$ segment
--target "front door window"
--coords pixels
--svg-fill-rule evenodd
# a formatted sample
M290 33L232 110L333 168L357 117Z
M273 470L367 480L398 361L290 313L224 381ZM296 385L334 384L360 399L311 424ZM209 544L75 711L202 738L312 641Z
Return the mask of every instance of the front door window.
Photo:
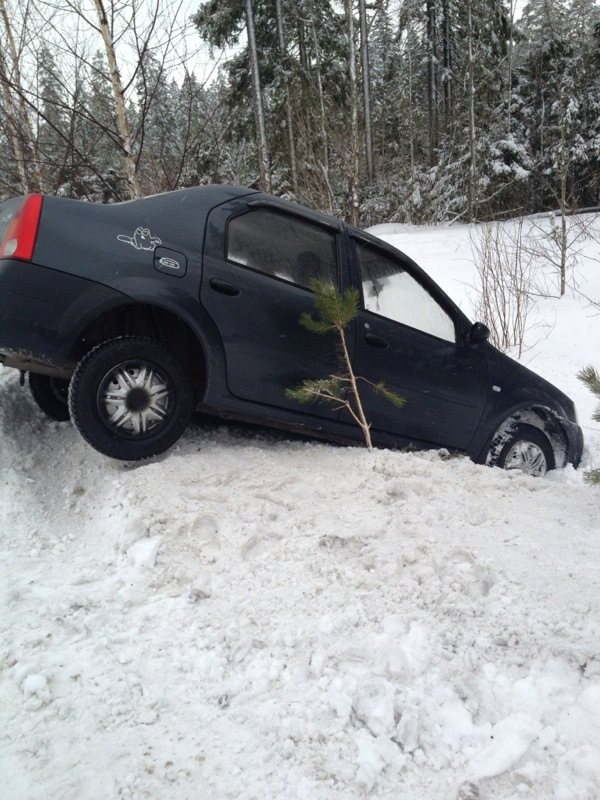
M365 309L381 316L444 340L455 343L455 328L452 319L424 287L415 280L406 270L402 262L371 246L357 242L356 248L361 274L362 287Z

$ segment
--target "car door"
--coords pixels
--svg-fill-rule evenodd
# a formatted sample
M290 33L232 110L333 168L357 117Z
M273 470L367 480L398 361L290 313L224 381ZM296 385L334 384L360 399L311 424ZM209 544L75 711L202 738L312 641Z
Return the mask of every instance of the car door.
M474 435L482 415L488 390L488 365L484 349L466 343L464 324L445 296L422 278L407 259L372 244L354 239L352 247L362 294L362 306L357 318L357 333L354 366L356 373L374 383L381 381L406 399L405 407L398 409L364 383L364 407L374 430L397 435L418 444L466 448Z
M338 412L323 404L301 405L285 396L285 388L294 388L307 378L325 377L335 370L336 360L334 336L316 336L299 325L300 314L314 310L311 280L315 278L338 285L340 256L340 236L334 222L331 226L265 203L236 200L214 209L210 214L204 250L201 301L219 329L225 354L227 387L238 398L327 418L337 418Z

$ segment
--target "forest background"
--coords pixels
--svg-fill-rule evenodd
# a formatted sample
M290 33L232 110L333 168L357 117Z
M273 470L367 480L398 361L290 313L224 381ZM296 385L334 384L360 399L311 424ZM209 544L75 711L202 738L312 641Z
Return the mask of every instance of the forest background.
M268 190L363 226L379 222L424 222L499 219L553 209L572 211L600 205L600 7L596 0L532 0L524 5L500 0L214 0L187 7L167 0L68 0L58 5L50 0L0 0L0 198L35 191L105 203L207 183L233 183ZM208 48L214 69L197 70L198 48Z

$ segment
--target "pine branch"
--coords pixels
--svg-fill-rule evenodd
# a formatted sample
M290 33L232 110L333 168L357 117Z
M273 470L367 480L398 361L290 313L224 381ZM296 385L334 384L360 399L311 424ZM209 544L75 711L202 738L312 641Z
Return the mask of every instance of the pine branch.
M600 375L596 369L590 365L588 365L577 374L577 377L586 384L593 394L600 398ZM600 422L600 404L595 410L592 416L593 421Z
M300 317L300 324L308 330L314 333L323 334L335 329L336 326L324 321L315 319L307 312L303 312Z
M598 397L600 397L600 375L594 367L589 365L576 374L578 378L587 385L590 390Z
M387 388L384 383L380 382L380 383L372 385L376 392L384 397L396 407L399 408L403 408L406 402L406 399L395 392Z
M310 380L305 381L294 389L286 389L286 396L303 404L308 404L312 402L332 402L337 403L345 401L343 397L345 391L342 383L343 379L337 376L333 376L329 378Z
M595 396L600 397L600 375L593 366L588 365L577 374L578 379L585 383ZM584 474L586 482L592 485L600 485L600 469L595 469ZM595 421L600 422L600 404L595 410L592 416Z
M596 469L585 473L585 480L588 484L593 485L600 485L600 469Z
M405 400L396 393L390 390L381 382L376 384L366 379L357 377L354 372L344 330L347 325L355 319L358 313L359 293L354 287L347 288L342 295L333 284L326 284L317 279L310 282L313 289L316 317L305 311L300 317L300 324L311 332L321 334L334 330L339 334L336 350L340 373L326 378L306 380L294 389L286 389L286 396L302 404L308 404L313 402L330 403L336 411L345 408L363 432L367 448L372 449L370 430L371 425L366 418L358 389L358 380L362 380L372 386L376 392L384 397L399 409L403 407Z
M322 334L335 329L340 330L344 328L355 318L358 311L359 294L357 290L350 287L341 295L333 284L328 284L316 279L312 279L311 286L315 295L314 300L315 310L318 315L317 319L307 312L303 313L300 318L300 324L311 332Z

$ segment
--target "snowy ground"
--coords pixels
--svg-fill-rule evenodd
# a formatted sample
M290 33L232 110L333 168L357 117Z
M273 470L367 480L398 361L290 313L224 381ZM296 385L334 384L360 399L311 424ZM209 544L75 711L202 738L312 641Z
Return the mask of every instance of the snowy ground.
M540 481L478 466L463 458L334 447L235 426L192 427L168 458L132 468L102 457L85 445L68 423L48 423L11 371L0 369L0 597L0 771L3 797L12 800L132 798L159 800L355 800L481 800L485 799L596 800L600 795L600 493L571 468ZM600 318L578 294L543 302L535 309L541 332L522 359L569 393L578 404L586 438L584 466L600 466L600 430L590 417L596 401L574 376L588 362L600 366ZM421 263L467 309L473 270L467 228L421 230L387 226L378 231ZM578 266L579 288L600 300L600 265L589 259Z

